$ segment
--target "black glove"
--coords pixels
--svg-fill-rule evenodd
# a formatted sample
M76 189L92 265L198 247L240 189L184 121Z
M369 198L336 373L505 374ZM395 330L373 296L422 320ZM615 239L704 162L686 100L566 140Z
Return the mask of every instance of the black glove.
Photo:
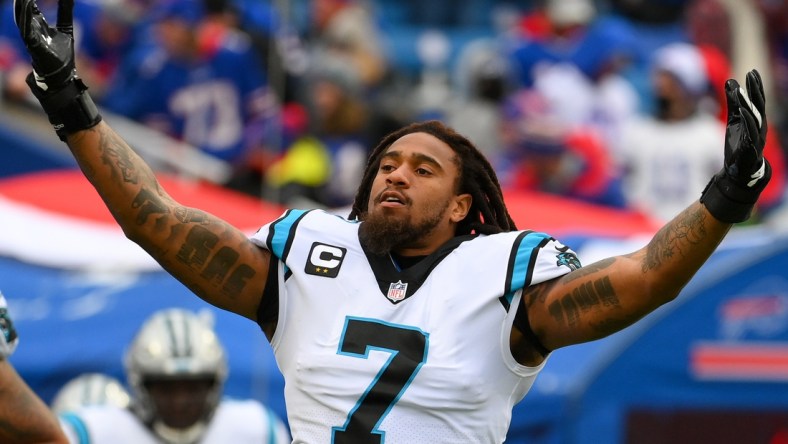
M765 97L761 78L757 70L751 70L746 76L746 94L735 79L728 80L725 85L727 101L727 124L725 140L725 156L723 168L711 180L703 192L700 199L713 216L722 222L737 223L748 219L755 203L771 177L771 168L768 162L763 156L767 130L765 107Z
M95 105L87 92L87 88L76 73L75 64L73 30L73 12L74 0L58 0L57 28L50 27L34 0L14 0L14 17L22 39L31 57L33 70L27 77L27 83L42 106L60 139L64 141L67 134L93 127L101 121L101 117Z

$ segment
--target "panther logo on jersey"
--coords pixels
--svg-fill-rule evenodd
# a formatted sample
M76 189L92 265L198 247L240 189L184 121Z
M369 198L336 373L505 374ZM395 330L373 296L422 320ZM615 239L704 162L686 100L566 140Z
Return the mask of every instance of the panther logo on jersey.
M306 266L305 267L305 273L318 276L333 278L337 277L345 256L347 249L318 242L314 242L311 247Z
M569 251L569 247L561 245L563 246L557 248L560 252L557 256L556 266L565 266L569 267L572 271L576 270L582 267L581 263L577 257L573 252Z

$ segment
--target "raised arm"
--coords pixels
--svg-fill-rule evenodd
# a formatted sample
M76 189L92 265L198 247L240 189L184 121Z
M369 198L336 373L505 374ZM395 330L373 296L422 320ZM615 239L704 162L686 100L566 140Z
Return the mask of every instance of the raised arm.
M33 0L14 0L15 20L32 59L33 71L27 78L32 93L37 97L59 137L67 143L84 174L96 189L127 237L142 247L171 274L207 302L254 320L265 286L270 253L253 245L244 233L216 217L199 210L180 205L161 188L152 170L102 119L75 70L72 25L73 0L59 0L56 28L49 26Z
M265 285L270 256L269 252L252 244L246 234L222 220L201 210L180 205L161 188L152 171L106 123L102 122L92 128L67 136L68 145L86 176L96 189L127 237L142 247L166 270L204 300L220 308L234 312L254 320Z
M514 329L512 348L519 361L531 365L542 361L535 352L534 342L538 341L548 350L605 337L630 325L662 305L674 299L719 245L733 224L747 219L758 197L770 178L771 168L762 153L766 134L765 103L761 78L754 69L746 75L747 93L743 91L734 79L726 83L728 114L725 147L725 161L722 170L713 177L698 201L691 205L662 228L644 248L630 254L605 259L574 271L558 279L526 289L520 310L527 309L527 319L537 341L521 334L525 329Z

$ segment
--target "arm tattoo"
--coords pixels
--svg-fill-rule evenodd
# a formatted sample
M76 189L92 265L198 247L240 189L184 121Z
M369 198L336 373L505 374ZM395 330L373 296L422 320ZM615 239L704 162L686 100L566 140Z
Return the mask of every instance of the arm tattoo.
M174 214L177 219L183 224L190 223L194 223L202 225L206 225L209 223L207 215L202 211L184 207L180 207L175 209Z
M100 138L100 145L102 162L110 166L116 166L120 174L120 177L123 182L135 184L139 182L139 173L135 167L131 151L125 143L125 142L112 132L101 131Z
M103 164L109 167L112 178L126 184L138 185L139 190L131 203L131 208L136 211L135 225L141 226L153 222L158 230L171 230L170 237L166 243L148 246L149 251L163 263L171 261L165 257L173 239L180 238L180 234L186 231L186 238L175 254L175 260L197 273L206 283L219 286L221 292L228 297L235 297L256 273L252 267L240 261L240 251L224 244L221 239L223 227L213 223L208 214L199 210L178 206L173 206L159 186L153 171L148 168L119 136L110 130L99 130L99 141L100 157ZM184 279L183 282L191 289L199 294L210 293L195 279Z
M146 223L149 217L153 214L168 214L168 209L166 205L162 203L160 195L150 192L147 188L143 187L132 202L132 208L139 209L136 220L137 225L142 225Z
M176 259L192 268L201 268L207 261L212 249L218 242L218 236L202 226L199 225L192 227L187 236L186 240L176 255Z
M112 131L102 130L99 134L99 146L102 163L110 167L113 178L119 178L122 183L139 185L143 186L132 202L132 208L138 210L136 221L136 225L142 225L146 223L152 214L168 214L167 206L163 202L153 172L145 168L138 168L137 159L135 155L125 142Z
M583 283L576 287L572 291L551 304L548 309L552 317L559 323L569 326L573 326L578 323L581 312L588 311L600 307L615 307L620 305L617 295L607 275L599 279Z
M246 284L256 273L252 267L246 264L240 264L230 275L226 282L224 284L222 288L223 293L229 297L235 297L243 288Z
M210 281L214 281L222 285L221 290L228 297L235 297L256 273L252 267L243 263L237 265L240 255L237 251L225 245L213 253L213 248L219 243L219 237L202 225L195 225L189 230L186 240L176 255L178 260L193 269L201 269L200 276ZM190 214L196 216L201 212L183 212L182 215ZM198 218L197 221L207 225L207 222Z
M706 214L698 209L693 212L685 211L670 223L659 230L647 247L646 257L642 267L643 272L660 267L664 263L676 255L685 256L684 249L699 243L706 235L705 222Z
M238 252L226 246L220 248L210 259L206 266L202 270L201 276L209 280L214 279L220 282L224 280L230 270L238 260L239 256Z
M561 280L565 284L573 281L577 279L607 268L615 262L615 258L607 258L591 264L573 271L563 276Z

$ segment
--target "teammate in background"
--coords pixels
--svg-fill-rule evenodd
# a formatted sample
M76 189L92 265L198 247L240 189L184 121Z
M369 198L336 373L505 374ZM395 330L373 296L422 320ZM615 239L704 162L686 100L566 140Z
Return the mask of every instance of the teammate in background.
M57 443L64 444L68 442L60 427L54 414L49 410L47 406L19 375L8 359L13 353L18 343L18 336L8 311L5 298L0 292L0 442L20 444L35 443Z
M57 414L64 414L78 409L85 406L110 404L126 409L130 403L130 396L123 384L112 376L92 372L79 375L66 383L55 395L51 404L52 410Z
M506 438L513 406L525 396L553 349L605 337L626 327L676 297L734 225L747 219L772 170L762 154L766 132L764 88L755 69L746 75L747 92L733 79L727 81L728 121L724 164L696 201L669 222L644 247L629 254L608 258L582 268L573 251L546 234L518 230L507 210L492 166L467 139L438 122L415 123L389 135L372 151L348 220L320 211L291 210L250 237L214 216L176 203L158 184L154 173L102 119L74 68L70 0L61 0L56 29L48 25L31 0L16 0L16 20L35 68L27 81L55 128L130 240L139 244L169 272L207 302L257 322L268 337L285 380L285 398L294 441L343 443L454 442L500 443Z
M124 361L127 379L132 395L130 404L124 406L122 402L94 402L61 412L60 419L71 443L155 444L159 443L186 444L255 443L284 444L290 442L289 433L284 423L271 411L255 400L237 400L222 397L222 392L228 372L226 354L208 319L188 310L174 308L157 311L146 320L128 349ZM108 387L117 391L118 387L105 379L110 383ZM116 393L111 397L120 401Z

